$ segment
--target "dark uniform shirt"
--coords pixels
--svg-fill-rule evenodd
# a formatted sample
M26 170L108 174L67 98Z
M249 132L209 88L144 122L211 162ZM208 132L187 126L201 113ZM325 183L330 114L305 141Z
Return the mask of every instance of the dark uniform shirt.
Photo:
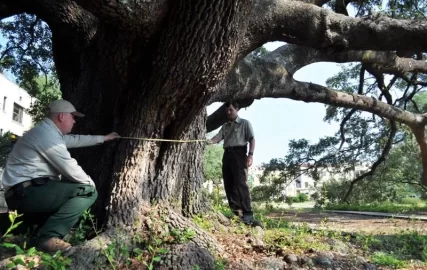
M249 121L238 117L234 121L230 121L223 125L218 134L213 138L224 140L224 148L230 147L241 146L246 146L248 141L252 138L254 138L254 133L251 125Z

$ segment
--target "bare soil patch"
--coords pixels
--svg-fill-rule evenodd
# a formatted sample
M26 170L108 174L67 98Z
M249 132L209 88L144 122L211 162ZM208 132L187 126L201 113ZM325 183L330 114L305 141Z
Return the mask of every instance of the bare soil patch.
M426 234L427 232L427 222L414 219L407 219L387 218L348 214L342 214L327 212L292 211L284 211L286 212L268 214L267 216L271 218L282 218L295 224L302 224L306 223L310 228L319 229L327 229L344 231L349 232L355 232L371 234L390 234L400 232L403 230L416 230L421 233Z

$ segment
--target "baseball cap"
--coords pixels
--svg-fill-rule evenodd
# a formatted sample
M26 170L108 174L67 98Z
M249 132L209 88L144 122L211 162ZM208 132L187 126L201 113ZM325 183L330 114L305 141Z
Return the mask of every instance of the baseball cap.
M81 113L76 111L75 107L68 101L61 99L59 100L53 101L49 106L49 113L70 113L78 117L84 117L85 115Z

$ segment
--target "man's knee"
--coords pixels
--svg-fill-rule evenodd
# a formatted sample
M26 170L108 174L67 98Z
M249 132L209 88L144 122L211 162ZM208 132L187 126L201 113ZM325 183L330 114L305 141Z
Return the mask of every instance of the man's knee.
M98 192L97 192L96 188L91 186L91 189L90 190L86 195L87 198L90 199L91 203L91 205L95 202L98 196Z
M74 200L76 204L79 208L86 209L89 207L91 207L96 200L98 196L98 195L97 191L95 187L90 185L80 185L77 189L75 195Z
M98 192L97 192L96 188L95 188L91 196L91 198L95 201L96 200L98 196Z

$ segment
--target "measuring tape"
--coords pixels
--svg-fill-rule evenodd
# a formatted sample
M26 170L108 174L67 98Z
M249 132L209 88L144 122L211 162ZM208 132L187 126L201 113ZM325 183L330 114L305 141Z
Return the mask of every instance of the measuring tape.
M205 142L210 141L205 139L203 140L182 140L164 139L146 138L128 137L118 137L121 139L137 140L150 141L156 141L171 142L184 143L201 142Z

